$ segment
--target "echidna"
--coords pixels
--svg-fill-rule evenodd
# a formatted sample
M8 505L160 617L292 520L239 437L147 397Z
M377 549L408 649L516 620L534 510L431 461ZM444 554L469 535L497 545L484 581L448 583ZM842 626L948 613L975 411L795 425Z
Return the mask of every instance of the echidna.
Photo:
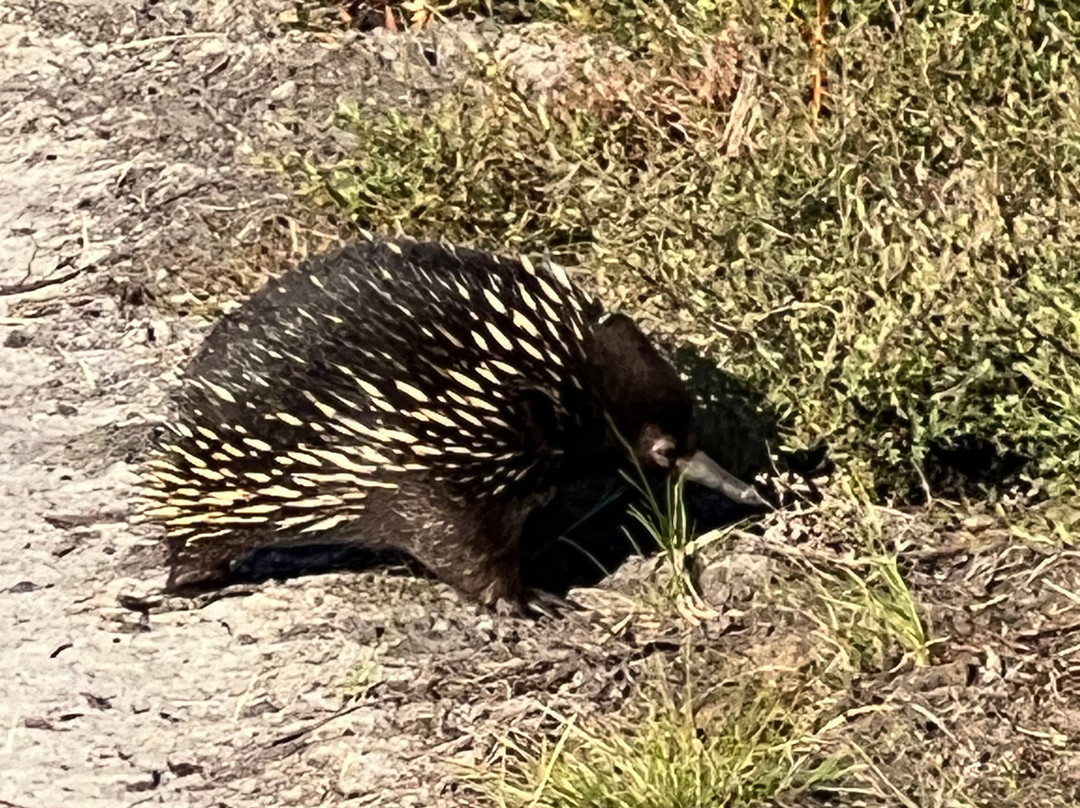
M691 398L677 375L626 315L606 314L571 283L564 269L547 262L502 258L441 244L368 240L305 262L255 293L245 304L219 322L186 371L186 383L175 397L180 417L169 425L147 465L145 516L166 525L172 561L171 588L226 573L231 562L258 547L305 543L353 543L405 550L443 580L480 601L521 600L518 537L529 510L547 500L561 479L629 460L611 425L631 444L643 466L684 474L741 502L759 503L755 490L727 473L695 448Z

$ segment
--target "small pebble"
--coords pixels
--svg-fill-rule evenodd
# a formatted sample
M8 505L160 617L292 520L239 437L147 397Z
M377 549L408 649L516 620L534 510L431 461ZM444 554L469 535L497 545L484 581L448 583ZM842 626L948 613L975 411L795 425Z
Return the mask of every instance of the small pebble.
M986 514L976 514L966 518L963 523L963 526L972 533L979 533L993 526L995 522L994 518Z
M297 87L296 82L291 79L274 88L270 93L270 98L275 101L282 101L293 97L296 93Z
M30 343L32 338L27 332L17 330L9 333L4 339L3 346L7 348L20 348L24 347Z

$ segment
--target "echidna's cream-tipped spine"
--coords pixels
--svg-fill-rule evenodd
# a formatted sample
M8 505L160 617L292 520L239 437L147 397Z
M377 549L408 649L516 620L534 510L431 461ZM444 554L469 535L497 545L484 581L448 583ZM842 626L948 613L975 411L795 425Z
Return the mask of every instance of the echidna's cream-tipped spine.
M433 480L473 486L477 496L497 496L534 473L539 461L515 448L516 428L509 395L520 386L545 392L559 416L570 414L561 401L565 389L584 387L575 370L583 355L585 296L574 287L562 266L523 255L518 262L488 256L492 270L479 268L477 255L447 245L427 264L413 257L427 248L414 242L372 244L329 268L313 264L271 283L263 294L272 304L264 320L256 304L241 309L237 337L248 353L233 363L187 379L190 405L146 465L143 516L163 523L172 535L194 543L246 528L304 533L332 529L363 513L371 490L396 491L405 475L422 474Z

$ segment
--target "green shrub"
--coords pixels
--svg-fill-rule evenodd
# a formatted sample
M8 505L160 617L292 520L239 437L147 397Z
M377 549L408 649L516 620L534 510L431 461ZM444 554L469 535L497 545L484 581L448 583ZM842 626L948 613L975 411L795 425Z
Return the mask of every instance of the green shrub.
M608 301L638 309L657 330L688 342L766 394L794 448L828 441L839 463L883 500L919 492L926 464L971 441L1031 459L1025 474L1049 495L1076 494L1080 459L1080 40L1080 9L1067 2L836 2L827 35L828 94L822 116L813 119L806 107L812 58L798 8L747 2L591 2L542 5L546 14L565 20L558 34L566 44L588 43L589 56L566 65L562 84L552 91L529 84L511 62L479 53L474 76L426 109L405 113L358 106L341 110L339 120L363 145L350 159L325 165L313 154L294 164L314 199L330 202L358 225L508 249L546 250L582 267Z

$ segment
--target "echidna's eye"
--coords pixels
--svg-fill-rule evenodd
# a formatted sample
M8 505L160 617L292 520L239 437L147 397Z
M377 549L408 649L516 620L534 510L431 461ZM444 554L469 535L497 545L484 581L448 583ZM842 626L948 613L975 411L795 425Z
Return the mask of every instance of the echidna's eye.
M643 435L643 441L647 460L657 468L668 470L672 469L676 460L677 447L675 442L670 435L664 433L654 426L650 425L645 428Z

